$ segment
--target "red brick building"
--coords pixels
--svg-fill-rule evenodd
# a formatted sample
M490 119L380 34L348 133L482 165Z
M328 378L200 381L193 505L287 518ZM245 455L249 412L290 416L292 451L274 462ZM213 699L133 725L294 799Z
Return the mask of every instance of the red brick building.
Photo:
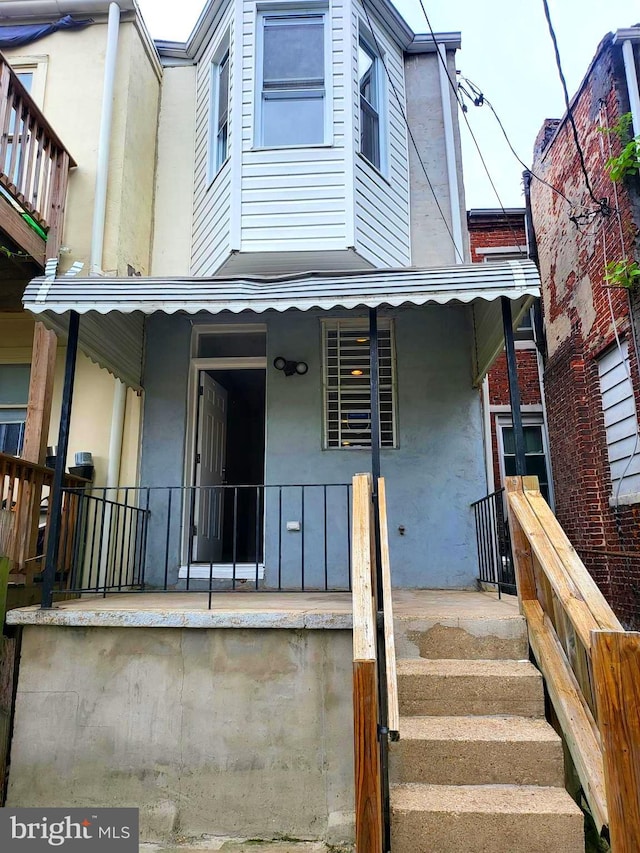
M605 36L571 104L588 177L584 173L568 117L546 121L536 143L533 171L567 197L534 180L531 187L532 209L541 272L547 351L544 379L557 516L587 566L620 617L629 627L640 627L640 438L638 431L638 405L640 398L636 337L640 316L639 292L610 286L605 278L607 263L638 260L637 232L640 221L640 180L636 174L615 185L610 179L605 161L621 152L622 143L615 134L605 132L633 107L634 133L640 135L640 101L637 82L640 26Z
M548 459L548 444L541 381L542 369L535 341L533 316L532 311L524 317L515 334L516 355L527 455L527 472L539 476L545 496L553 502L553 491L550 483ZM506 359L503 352L495 363L483 385L483 400L485 415L486 447L491 449L491 454L487 453L487 471L489 487L499 488L504 476L515 473L515 456L511 423ZM524 207L505 210L468 210L467 219L472 262L487 263L529 256Z

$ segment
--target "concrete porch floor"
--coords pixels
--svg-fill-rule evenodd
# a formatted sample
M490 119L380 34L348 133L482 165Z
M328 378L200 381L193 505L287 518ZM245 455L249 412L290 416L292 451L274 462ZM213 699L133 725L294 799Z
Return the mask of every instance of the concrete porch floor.
M57 603L51 610L30 607L13 610L7 614L7 623L14 625L44 625L114 627L247 628L330 629L351 629L351 593L293 593L225 592L213 594L209 610L207 593L144 593L116 594L109 596L85 596L81 599ZM398 619L432 620L454 627L461 627L470 620L486 619L491 622L509 620L518 615L517 598L504 595L500 601L496 592L459 590L413 590L401 589L393 592L394 615Z

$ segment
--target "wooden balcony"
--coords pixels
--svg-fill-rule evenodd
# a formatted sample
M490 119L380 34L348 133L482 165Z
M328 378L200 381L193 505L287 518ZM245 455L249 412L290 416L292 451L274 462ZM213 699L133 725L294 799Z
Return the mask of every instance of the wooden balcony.
M66 148L8 63L4 56L0 53L0 228L16 245L20 251L27 254L42 268L46 258L57 257L61 238L69 172L76 164Z

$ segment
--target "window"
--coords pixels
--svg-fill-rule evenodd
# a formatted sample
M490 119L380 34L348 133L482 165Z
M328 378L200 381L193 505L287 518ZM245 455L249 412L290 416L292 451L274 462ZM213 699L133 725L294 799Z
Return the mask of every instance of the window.
M371 447L371 399L369 334L367 321L336 320L323 322L323 359L324 381L325 448L356 448ZM397 447L395 415L396 405L394 336L392 323L380 320L378 329L380 386L379 392L381 447Z
M360 152L372 165L379 169L381 165L380 148L380 92L379 57L366 41L361 36L359 41L358 54L358 64L360 103Z
M218 171L227 158L228 142L229 91L229 52L227 51L219 64L214 66L215 74L216 108L216 121L215 128L216 132L215 145L215 171Z
M262 14L259 18L261 34L261 51L258 58L259 107L256 125L256 144L263 146L288 146L325 143L325 108L327 99L325 85L325 13Z
M616 346L604 354L598 361L598 367L608 454L613 494L613 498L640 493L640 439L638 439L638 424L633 390L628 376L629 364L628 343L623 341L620 349Z
M541 492L547 502L552 505L547 461L546 444L542 415L525 417L523 424L525 451L525 466L527 476L538 476ZM498 424L501 434L502 460L503 476L516 476L516 470L514 430L509 419L499 420Z
M30 372L30 364L9 364L0 366L0 452L18 456L22 450L26 417Z

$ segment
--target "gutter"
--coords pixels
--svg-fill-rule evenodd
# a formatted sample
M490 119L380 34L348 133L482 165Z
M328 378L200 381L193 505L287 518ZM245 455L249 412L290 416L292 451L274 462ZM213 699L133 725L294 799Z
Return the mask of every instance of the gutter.
M0 4L0 20L37 18L41 19L54 18L59 18L69 14L106 14L110 5L108 0L4 0ZM135 11L137 7L136 0L120 0L119 4L121 11Z

